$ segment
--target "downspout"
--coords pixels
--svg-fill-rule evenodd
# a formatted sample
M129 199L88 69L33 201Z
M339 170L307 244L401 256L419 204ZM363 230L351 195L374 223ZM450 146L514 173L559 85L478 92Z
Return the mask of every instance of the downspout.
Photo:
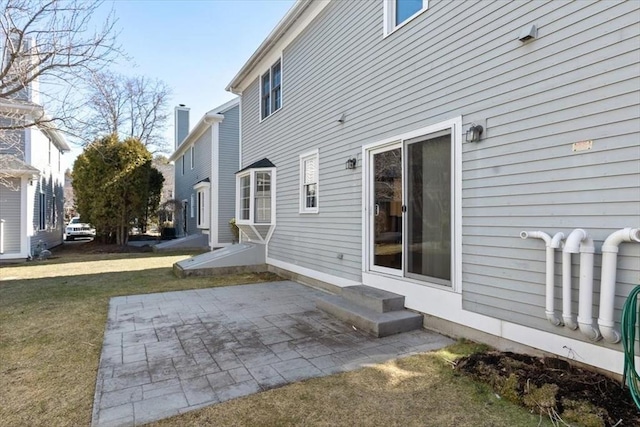
M522 239L533 238L537 238L541 239L545 242L546 250L546 300L545 313L548 320L555 326L562 326L562 320L555 313L554 295L555 261L554 257L555 253L555 248L559 248L562 240L564 238L564 234L560 232L555 234L552 239L547 233L539 231L523 231L520 235Z
M604 340L610 343L616 343L620 341L621 337L620 333L615 329L614 314L615 287L616 283L617 261L618 246L624 242L640 242L640 228L624 228L609 235L604 242L602 248L602 269L599 313L598 324Z
M565 244L563 250L562 267L563 313L562 317L566 326L573 330L577 329L578 325L572 313L572 299L571 254L580 252L580 242L588 238L587 232L582 229L574 229L569 235L565 241Z
M581 332L591 340L596 341L600 340L601 336L594 318L593 317L593 284L594 256L595 248L593 240L588 234L582 241L580 245L580 267L578 324Z

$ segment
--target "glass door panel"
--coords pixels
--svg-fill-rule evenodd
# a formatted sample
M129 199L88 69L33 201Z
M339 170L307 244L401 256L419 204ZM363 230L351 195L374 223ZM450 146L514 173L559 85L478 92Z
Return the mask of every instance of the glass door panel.
M392 269L401 270L403 258L402 217L402 148L398 148L372 154L373 192L373 216L371 222L371 226L373 234L373 265Z
M407 170L407 182L406 275L424 279L425 277L443 284L450 284L451 274L451 134L432 136L418 140L411 140L406 142Z

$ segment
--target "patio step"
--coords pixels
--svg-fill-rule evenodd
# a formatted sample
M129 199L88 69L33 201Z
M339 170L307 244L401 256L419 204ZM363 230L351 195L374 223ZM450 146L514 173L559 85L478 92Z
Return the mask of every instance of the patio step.
M333 295L321 297L316 300L316 307L341 320L376 337L382 337L421 328L423 323L423 316L419 314L404 309L404 305L398 306L399 296L404 304L404 297L391 293L364 286L355 286L349 288L360 288L356 289L343 288L343 296ZM362 299L357 299L359 294Z
M382 313L392 311L403 310L405 298L404 296L383 290L364 285L356 285L342 288L341 296L348 300L377 312Z

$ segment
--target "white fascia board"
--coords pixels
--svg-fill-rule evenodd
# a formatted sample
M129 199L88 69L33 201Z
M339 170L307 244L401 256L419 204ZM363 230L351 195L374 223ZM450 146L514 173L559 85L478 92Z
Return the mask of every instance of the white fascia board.
M211 113L215 113L222 114L240 104L240 97L235 97L235 98L209 111Z
M284 49L299 35L303 32L316 17L321 13L331 0L297 0L297 1L243 66L226 88L230 92L241 95L247 86L280 58Z
M191 144L195 142L213 123L220 122L224 119L223 115L211 112L208 112L200 119L196 125L186 137L175 152L169 157L168 161L175 161L182 155Z

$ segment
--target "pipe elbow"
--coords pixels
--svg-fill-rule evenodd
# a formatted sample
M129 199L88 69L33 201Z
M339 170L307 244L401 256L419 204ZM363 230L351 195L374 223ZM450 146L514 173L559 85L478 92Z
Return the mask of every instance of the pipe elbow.
M618 245L624 242L633 242L640 243L640 228L630 228L628 227L614 232L607 237L603 243L602 248L602 252L618 253Z
M621 334L616 330L612 322L608 322L601 320L603 319L598 319L599 327L602 336L606 342L612 343L616 343L620 342L621 338Z
M581 229L574 229L565 240L565 244L562 252L571 253L579 253L581 241L589 237L585 230Z
M578 329L578 325L573 316L569 315L563 315L563 319L564 323L565 326L572 330L574 330Z
M559 232L555 234L551 240L550 245L550 247L555 248L559 248L561 244L562 241L565 237L564 233L560 232Z
M551 243L551 238L548 234L541 231L523 231L519 234L522 239L533 238L538 238L544 240L544 241L547 246Z
M597 327L593 325L591 319L584 321L578 318L579 327L580 331L590 340L595 342L601 339L603 337Z
M557 316L554 312L546 311L545 313L548 321L555 326L561 326L563 325L562 321L559 316Z

